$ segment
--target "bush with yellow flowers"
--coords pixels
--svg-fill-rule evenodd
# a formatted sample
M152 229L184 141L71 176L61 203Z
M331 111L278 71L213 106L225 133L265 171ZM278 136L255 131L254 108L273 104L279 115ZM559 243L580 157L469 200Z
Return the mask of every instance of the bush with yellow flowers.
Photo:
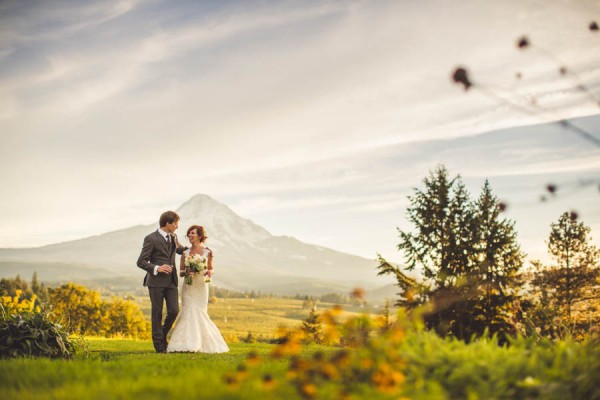
M22 290L17 289L14 296L0 296L0 303L1 307L6 314L19 314L29 312L40 312L40 307L35 305L37 297L34 293L30 299L21 298Z
M306 329L287 330L279 332L281 339L268 357L271 360L282 360L287 363L283 377L272 373L264 373L260 377L258 365L264 362L256 353L250 353L245 361L239 365L236 371L226 374L224 378L226 383L233 388L260 380L266 391L276 390L283 381L286 387L290 385L301 398L347 398L352 394L367 395L375 393L381 396L397 396L401 391L405 378L402 372L404 361L398 346L405 336L405 327L398 323L376 331L377 325L367 316L352 317L342 322L340 319L341 307L335 307L331 310L324 311L320 316L323 326L322 336L323 342L332 346L321 348L315 352L303 352L307 339Z
M35 304L35 294L30 300L20 299L22 292L17 290L15 296L3 296L0 311L0 358L9 358L27 356L57 358L71 358L75 350L74 343L69 339L68 332L60 325L50 320L47 311L39 309Z
M151 332L149 323L143 314L138 304L130 300L114 297L109 301L103 301L99 292L75 283L67 283L49 290L49 302L54 312L65 324L70 332L85 335L98 335L110 337L129 337L139 339L149 339Z

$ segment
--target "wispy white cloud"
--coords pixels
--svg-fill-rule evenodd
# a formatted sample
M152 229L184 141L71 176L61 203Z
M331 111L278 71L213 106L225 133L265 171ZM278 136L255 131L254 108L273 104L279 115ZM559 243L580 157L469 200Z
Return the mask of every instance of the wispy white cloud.
M119 2L105 9L98 6L82 7L65 18L64 24L36 33L33 39L49 43L56 40L65 39L67 46L51 46L44 60L45 68L35 70L31 73L22 73L5 83L4 90L10 91L29 90L49 91L43 110L54 113L67 113L84 111L97 102L111 98L125 91L157 78L169 68L166 64L178 62L183 55L193 52L210 51L211 47L237 40L288 25L322 17L336 10L331 4L307 9L286 10L282 13L253 13L235 14L225 19L202 17L199 24L193 22L171 28L164 28L144 33L124 29L125 39L115 38L108 43L93 39L92 43L97 47L89 47L86 43L76 44L80 39L74 33L83 30L89 30L120 16L134 8L134 2ZM54 20L62 13L57 11L43 16L34 15L39 19ZM111 35L106 35L101 28L98 33L101 38L111 39ZM12 44L18 46L22 41Z
M63 40L88 29L102 25L131 11L144 0L109 0L98 2L83 2L76 4L66 1L56 1L41 3L5 2L0 6L1 23L0 34L0 43L15 46L19 46L33 42L46 42L54 40Z
M355 212L365 212L398 210L403 206L407 205L407 200L405 196L397 194L362 194L352 193L352 195L330 195L314 196L309 194L298 198L284 196L276 197L259 196L243 199L235 204L236 210L242 214L250 215L258 215L277 211L307 209L318 209L320 213L325 209L327 213L338 212L348 213Z

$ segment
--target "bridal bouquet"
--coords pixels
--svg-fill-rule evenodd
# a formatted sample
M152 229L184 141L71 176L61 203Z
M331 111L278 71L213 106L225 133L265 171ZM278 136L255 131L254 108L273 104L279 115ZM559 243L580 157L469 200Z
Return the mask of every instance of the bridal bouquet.
M208 270L207 259L197 254L194 254L185 258L185 265L191 272L195 273L199 273L204 272L204 278L205 282L210 282L210 278L208 274ZM191 275L185 277L185 283L191 285L193 281Z

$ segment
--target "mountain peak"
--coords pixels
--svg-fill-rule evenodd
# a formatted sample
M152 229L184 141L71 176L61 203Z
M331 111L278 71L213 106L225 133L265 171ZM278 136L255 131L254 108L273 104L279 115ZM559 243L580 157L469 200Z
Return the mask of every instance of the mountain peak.
M198 193L189 198L182 206L182 207L189 203L198 204L216 204L214 203L221 204L219 202L210 196L206 194L200 193Z
M185 220L207 215L208 214L235 214L230 208L205 194L197 194L193 196L177 209L177 211L181 218Z
M249 242L255 243L273 236L268 231L249 220L242 218L227 206L220 202L205 194L196 194L183 204L177 211L181 219L180 225L183 231L192 225L200 225L205 227L212 243L218 242L223 243L228 242L233 245L240 243Z
M217 201L210 196L206 194L199 193L194 195L187 201L190 202L194 202L198 203L207 202L218 203Z

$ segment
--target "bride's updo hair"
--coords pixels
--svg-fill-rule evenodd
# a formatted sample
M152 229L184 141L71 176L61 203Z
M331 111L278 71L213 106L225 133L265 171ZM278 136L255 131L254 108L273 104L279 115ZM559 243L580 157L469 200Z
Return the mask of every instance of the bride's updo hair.
M208 238L205 229L201 226L197 225L193 225L188 228L186 236L190 236L189 235L192 230L196 230L197 234L198 234L199 240L202 243Z

